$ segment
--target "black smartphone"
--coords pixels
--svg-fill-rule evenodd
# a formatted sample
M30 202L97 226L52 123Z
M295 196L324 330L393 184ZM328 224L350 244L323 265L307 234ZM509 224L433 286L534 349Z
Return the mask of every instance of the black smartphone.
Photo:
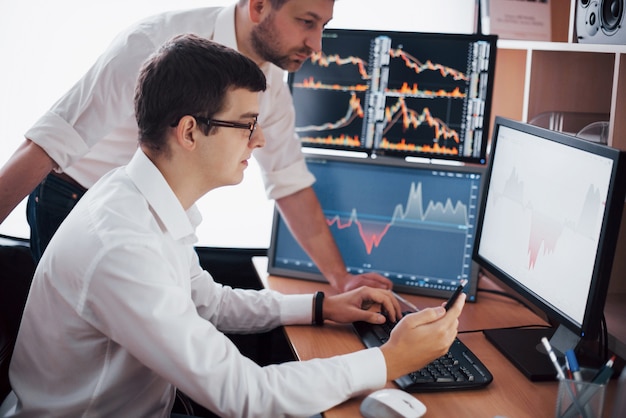
M445 310L448 311L453 305L463 290L464 286L464 284L460 284L455 290L448 300L445 305Z

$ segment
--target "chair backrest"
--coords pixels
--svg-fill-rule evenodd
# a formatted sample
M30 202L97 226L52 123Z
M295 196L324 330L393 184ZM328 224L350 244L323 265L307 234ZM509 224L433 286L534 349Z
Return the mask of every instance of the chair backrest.
M10 384L8 376L8 369L24 307L34 272L35 266L28 247L22 245L0 246L0 404L10 391Z
M4 324L0 322L0 404L11 390L8 374L8 369L15 341L11 338L4 328Z

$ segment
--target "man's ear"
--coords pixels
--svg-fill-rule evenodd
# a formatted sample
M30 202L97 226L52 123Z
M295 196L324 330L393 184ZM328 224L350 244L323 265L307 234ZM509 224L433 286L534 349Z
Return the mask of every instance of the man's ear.
M269 10L270 6L268 2L264 0L248 0L248 11L251 21L256 24L261 22Z
M191 116L188 115L181 118L178 124L175 129L176 143L183 148L187 150L193 150L197 144L197 140L195 136L197 130L198 124L196 120Z

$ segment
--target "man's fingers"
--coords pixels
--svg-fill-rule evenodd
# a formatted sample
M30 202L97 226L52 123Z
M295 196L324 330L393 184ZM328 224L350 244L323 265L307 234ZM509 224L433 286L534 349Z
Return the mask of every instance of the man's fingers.
M403 320L408 322L409 326L413 328L429 323L433 322L443 317L446 313L445 309L441 306L437 306L439 307L434 307L423 309L418 312L416 312L406 315Z

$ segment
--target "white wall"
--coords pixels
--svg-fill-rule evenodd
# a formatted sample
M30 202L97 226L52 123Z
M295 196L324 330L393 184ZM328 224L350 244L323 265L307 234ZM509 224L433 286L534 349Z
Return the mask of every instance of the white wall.
M0 166L5 163L23 139L23 133L83 74L120 30L137 20L163 10L229 4L235 0L54 0L0 0L0 125ZM206 216L199 232L200 245L231 247L268 247L273 203L265 198L257 166L254 162L248 167L243 184L213 191L199 202L200 208ZM335 8L335 21L331 23L331 27L453 32L471 33L474 22L474 0L346 0L337 0ZM27 238L29 229L25 219L25 201L20 204L0 227L0 234Z

